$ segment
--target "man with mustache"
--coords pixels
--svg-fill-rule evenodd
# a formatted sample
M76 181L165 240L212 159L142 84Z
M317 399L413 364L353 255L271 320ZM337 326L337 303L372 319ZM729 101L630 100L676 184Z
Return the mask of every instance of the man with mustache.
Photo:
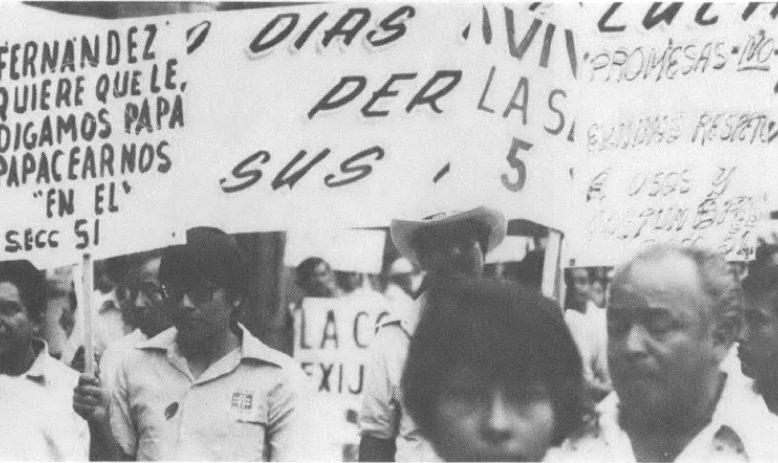
M754 379L754 384L772 413L778 414L778 266L772 265L754 266L749 271L749 275L743 283L746 299L745 322L739 341L738 355L740 359L742 371L745 375Z
M609 363L614 389L596 408L596 421L579 435L569 439L550 460L595 461L775 461L778 457L778 422L757 395L722 370L721 365L734 341L740 326L741 294L739 282L721 255L704 249L667 243L648 247L619 269L612 283L610 306L607 313Z
M362 408L359 419L361 434L359 457L361 461L430 461L439 460L433 449L420 435L416 426L405 411L400 394L400 383L410 341L426 301L426 293L416 300L415 309L401 319L388 317L380 325L379 330L371 345L371 360L367 368ZM440 213L419 221L393 220L391 226L391 238L401 254L426 272L431 286L458 276L481 276L483 272L484 256L500 244L506 235L507 223L501 212L481 206L464 212Z
M284 461L312 458L317 449L311 438L318 430L310 420L312 413L306 402L310 396L306 376L290 357L263 344L235 319L248 292L248 268L241 249L232 237L214 228L199 227L188 230L186 245L170 246L163 254L159 272L164 299L174 312L174 326L151 339L137 345L134 351L123 357L115 377L115 384L110 406L111 429L124 454L138 460Z

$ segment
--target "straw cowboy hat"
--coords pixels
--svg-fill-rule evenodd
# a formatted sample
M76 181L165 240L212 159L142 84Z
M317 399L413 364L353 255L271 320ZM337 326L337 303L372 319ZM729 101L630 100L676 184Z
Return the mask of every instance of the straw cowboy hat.
M415 264L419 264L416 252L412 245L414 234L419 230L433 227L438 228L452 226L468 222L474 222L483 226L488 232L487 248L485 254L493 250L504 240L507 230L507 221L500 211L481 206L470 210L462 211L443 212L429 216L417 221L411 220L391 220L390 233L393 242L402 255Z

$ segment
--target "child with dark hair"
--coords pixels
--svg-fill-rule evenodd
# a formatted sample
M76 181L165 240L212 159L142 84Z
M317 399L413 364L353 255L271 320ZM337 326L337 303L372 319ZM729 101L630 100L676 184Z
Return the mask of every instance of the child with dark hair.
M449 461L536 461L542 459L549 447L559 443L580 424L583 407L583 385L581 361L574 342L553 301L526 287L490 279L459 279L450 284L432 289L429 307L424 313L412 340L402 382L403 399L410 414L440 456Z

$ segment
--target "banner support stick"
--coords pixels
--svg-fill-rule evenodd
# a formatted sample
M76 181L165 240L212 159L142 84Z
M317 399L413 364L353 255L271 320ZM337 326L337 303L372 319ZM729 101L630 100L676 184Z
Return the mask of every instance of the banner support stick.
M85 373L94 376L95 374L94 349L92 331L92 319L93 317L91 305L91 301L93 289L93 260L90 253L84 253L82 261L82 296L81 301L83 305L82 317L84 341L84 349Z

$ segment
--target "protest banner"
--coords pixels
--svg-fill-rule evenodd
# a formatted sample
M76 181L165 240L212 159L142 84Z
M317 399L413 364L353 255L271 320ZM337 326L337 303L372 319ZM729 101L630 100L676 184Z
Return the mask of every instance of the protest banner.
M333 444L337 459L341 457L340 447L358 445L359 439L357 420L369 357L369 347L378 320L386 315L385 308L371 299L343 297L326 299L314 298L305 298L301 306L295 310L295 330L294 357L311 378L323 416L328 425L327 441Z
M5 40L0 52L0 214L3 218L0 228L0 260L28 259L43 269L80 262L86 252L99 259L163 246L175 241L176 224L170 220L172 186L178 177L181 158L178 137L185 124L184 92L187 84L180 62L186 53L186 39L161 19L137 19L111 22L45 13L50 19L41 21L38 9L22 5L6 6L0 22Z
M776 23L768 8L744 5L720 4L706 6L614 3L579 7L589 29L582 32L582 81L579 115L582 124L574 176L576 200L575 224L566 238L564 266L617 265L649 243L671 241L705 246L719 250L730 260L751 260L755 254L755 226L761 214L765 189L763 172L774 172L777 166L771 143L777 135L776 90L778 58L774 35L768 25Z
M394 4L336 5L296 5L251 11L186 16L183 20L196 38L186 67L197 80L190 82L188 130L197 136L191 136L186 167L186 177L199 179L183 186L185 197L204 207L187 209L186 224L209 224L233 232L280 230L305 225L313 229L386 226L393 217L418 218L443 210L464 209L482 204L498 208L510 217L523 218L562 229L566 215L553 201L572 196L568 169L560 159L565 152L546 138L558 138L564 146L573 127L570 83L575 82L567 44L573 33L561 27L551 47L554 25L547 21L545 35L522 41L536 14L525 5L508 8L476 5Z

